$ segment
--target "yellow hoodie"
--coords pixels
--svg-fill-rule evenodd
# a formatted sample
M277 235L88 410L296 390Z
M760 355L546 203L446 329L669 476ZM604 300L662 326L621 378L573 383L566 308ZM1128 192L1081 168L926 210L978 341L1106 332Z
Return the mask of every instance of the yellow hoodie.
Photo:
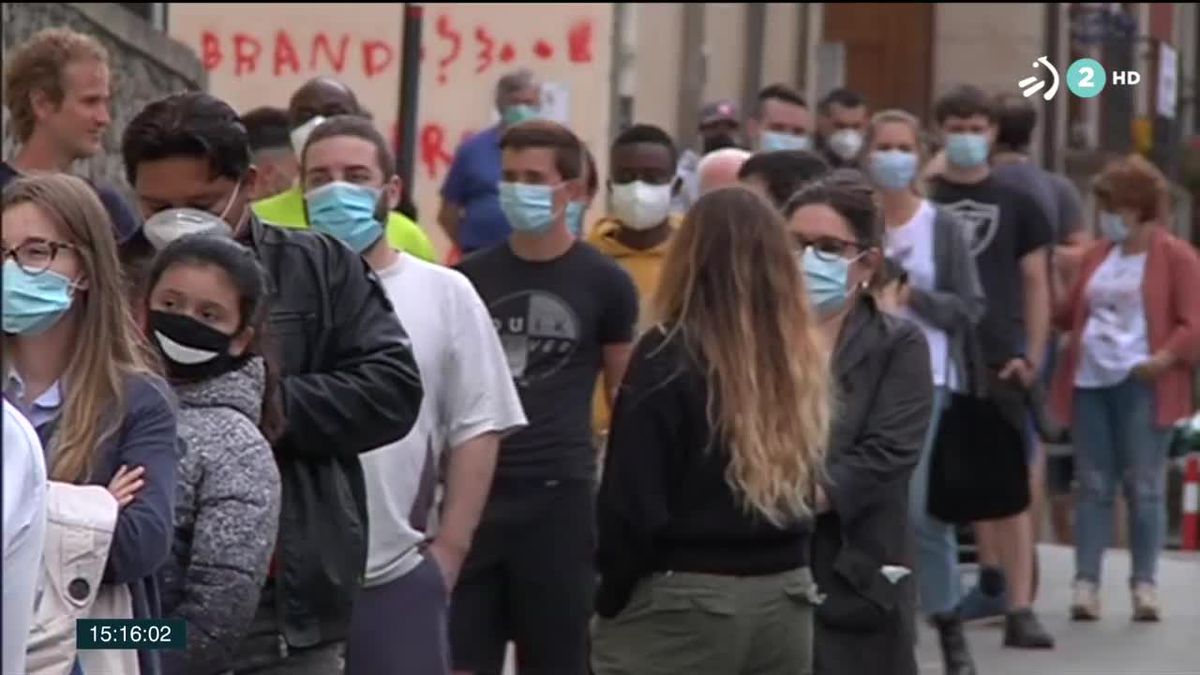
M606 255L612 258L630 274L638 291L639 299L639 318L636 335L640 335L646 329L649 315L648 305L657 288L664 260L672 240L670 237L661 244L646 250L633 249L619 241L615 235L622 225L616 218L606 217L596 222L587 237L587 242ZM609 405L605 395L602 377L597 386L594 398L593 430L599 436L607 433L610 415ZM679 218L671 216L670 222L673 229L679 227Z

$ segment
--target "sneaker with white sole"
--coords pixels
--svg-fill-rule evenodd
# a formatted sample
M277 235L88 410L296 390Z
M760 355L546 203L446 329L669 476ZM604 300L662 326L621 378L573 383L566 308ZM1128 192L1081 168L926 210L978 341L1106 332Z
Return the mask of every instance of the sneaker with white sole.
M1100 600L1097 585L1093 582L1083 579L1079 579L1074 582L1073 591L1073 598L1071 606L1071 619L1077 621L1097 621L1100 617Z
M1133 620L1140 622L1159 622L1162 615L1156 588L1152 583L1138 582L1132 590L1133 612Z

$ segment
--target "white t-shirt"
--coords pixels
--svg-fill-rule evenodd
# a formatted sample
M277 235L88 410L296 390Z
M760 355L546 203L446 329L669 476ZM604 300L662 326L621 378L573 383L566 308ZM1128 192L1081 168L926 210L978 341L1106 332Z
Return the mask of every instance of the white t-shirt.
M3 647L2 670L4 674L25 672L25 653L40 575L46 523L47 476L41 443L32 426L6 398L3 403Z
M1084 294L1089 314L1082 334L1080 361L1076 375L1075 386L1083 388L1096 388L1112 386L1126 379L1134 366L1149 358L1148 336L1142 288L1147 254L1124 255L1117 245L1093 274Z
M368 550L365 586L386 584L412 570L421 560L416 546L432 534L444 450L488 432L506 433L525 426L527 422L490 314L470 282L458 271L434 265L402 253L398 263L377 273L411 341L424 392L420 413L411 432L399 441L362 455L369 519Z
M899 227L887 228L886 255L896 260L908 274L910 286L928 291L936 290L936 266L934 254L934 225L936 210L927 200L923 202L910 220ZM948 359L948 337L945 331L932 326L907 307L902 307L899 315L910 320L921 328L928 342L934 386L954 388L957 382L955 369Z

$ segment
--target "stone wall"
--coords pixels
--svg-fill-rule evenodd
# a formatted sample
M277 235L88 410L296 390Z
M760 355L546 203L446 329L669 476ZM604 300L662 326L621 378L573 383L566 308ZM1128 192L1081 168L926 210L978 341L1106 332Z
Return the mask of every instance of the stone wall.
M106 133L103 152L77 165L75 172L89 178L102 180L127 190L120 153L120 136L133 117L148 103L169 93L207 88L207 76L199 60L190 49L151 27L147 22L115 3L0 3L4 54L41 29L52 27L68 27L96 38L108 49L113 77L112 108L112 124ZM10 158L19 145L12 136L6 107L3 111L3 158Z

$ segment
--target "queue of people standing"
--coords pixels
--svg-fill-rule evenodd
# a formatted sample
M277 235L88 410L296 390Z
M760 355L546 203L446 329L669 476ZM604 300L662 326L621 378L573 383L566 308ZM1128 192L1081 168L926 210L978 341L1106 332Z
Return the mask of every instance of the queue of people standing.
M636 123L613 138L604 182L588 149L569 128L538 118L539 82L525 69L500 78L494 99L501 122L458 149L436 219L464 256L454 269L438 266L395 172L390 149L351 89L324 77L305 83L283 108L242 114L208 93L173 94L147 105L121 132L121 153L136 208L110 188L65 174L73 160L93 155L109 122L109 60L94 39L58 28L38 34L6 60L6 101L23 147L3 169L5 673L474 673L499 674L510 642L521 673L913 673L917 613L936 626L948 674L975 673L963 619L1002 615L1010 648L1054 646L1032 609L1037 582L1031 507L1041 490L1039 383L1053 372L1053 411L1073 428L1080 476L1074 618L1097 619L1101 562L1118 484L1128 495L1134 543L1133 618L1156 621L1155 565L1162 543L1166 426L1192 411L1189 375L1200 355L1200 259L1164 227L1165 181L1139 156L1115 160L1097 180L1099 238L1090 242L1074 189L1027 160L1036 113L1024 100L992 99L970 86L949 91L935 106L939 158L930 161L920 120L898 109L870 114L861 96L839 89L820 102L816 123L803 97L781 84L761 92L741 149L741 121L732 102L710 104L701 115L702 153L683 152L661 128ZM75 651L74 618L177 618L188 623L186 651ZM962 593L954 526L973 523L983 565L977 588ZM582 218L603 184L612 208L590 228Z

